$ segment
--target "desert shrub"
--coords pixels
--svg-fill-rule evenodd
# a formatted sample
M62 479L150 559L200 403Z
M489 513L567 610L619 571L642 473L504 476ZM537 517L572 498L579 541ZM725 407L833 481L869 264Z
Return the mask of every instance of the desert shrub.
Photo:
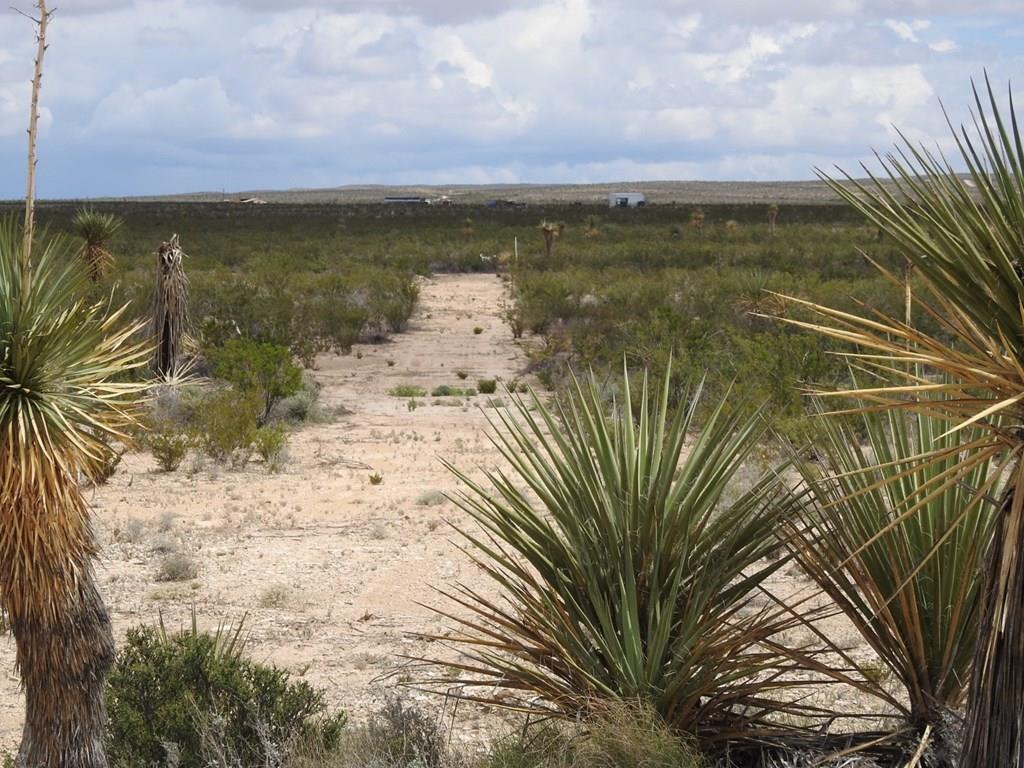
M495 379L482 379L477 382L477 389L482 394L495 394L497 387L497 383Z
M402 398L409 398L424 397L427 393L425 389L417 385L405 384L399 384L388 390L388 394L393 397Z
M450 597L474 612L458 645L471 660L447 684L491 686L496 700L534 707L537 700L570 716L599 712L602 698L635 701L657 713L678 733L695 735L709 746L741 729L766 726L765 696L772 696L772 715L805 715L797 689L786 690L785 680L811 672L799 655L787 653L779 638L805 618L773 605L737 622L733 619L787 558L762 563L776 545L774 534L782 515L781 505L771 504L774 475L768 472L732 498L727 495L734 478L767 430L760 413L731 413L720 402L697 434L689 434L700 396L685 397L688 407L669 413L670 376L654 394L644 381L636 397L636 418L628 380L613 407L595 375L582 385L573 380L570 401L550 409L539 397L513 398L513 409L491 441L513 472L485 472L485 482L454 471L467 489L454 500L484 528L485 536L467 535L468 548L505 593L501 606L470 590L457 591Z
M447 502L447 497L443 492L434 490L422 493L416 498L416 504L420 506L433 506L442 505Z
M242 339L234 339L227 342L221 347L210 350L208 356L214 374L244 392L258 394L263 405L257 419L261 425L265 422L275 404L284 397L295 394L302 388L302 370L293 362L290 350L281 346Z
M320 739L310 740L301 746L288 768L468 768L468 762L448 747L449 738L438 719L427 714L415 705L391 696L380 710L372 713L365 725L345 728L332 746L326 748Z
M280 422L303 423L310 421L321 421L327 418L319 402L320 386L310 375L303 375L301 387L293 394L282 398L273 406L268 422Z
M263 460L268 470L275 473L280 471L284 465L287 442L287 433L283 426L279 425L259 427L255 432L253 441L256 452Z
M707 764L690 741L673 732L659 715L648 708L627 703L603 707L585 722L571 725L541 721L492 742L483 758L477 762L477 768L699 768Z
M107 747L111 765L121 768L170 764L171 754L180 768L208 768L212 751L234 755L239 766L275 765L291 744L314 735L327 745L335 744L345 720L344 714L327 714L323 693L303 681L292 681L287 672L246 658L240 629L223 628L214 633L199 632L194 619L191 629L172 634L161 628L137 627L128 631L107 683L108 732Z
M472 388L461 388L445 384L437 387L431 392L431 396L436 397L470 397L475 395L477 391Z
M197 405L195 429L196 438L204 453L219 462L226 462L237 468L245 465L251 457L257 428L257 420L264 403L259 395L254 393L238 392L232 389L220 389L209 394Z
M155 574L155 580L159 582L180 582L192 580L198 576L198 567L194 559L185 553L171 552L160 561Z
M160 469L165 472L173 472L177 470L186 456L192 444L192 436L184 429L169 421L164 421L150 425L150 429L145 438L145 443L156 460Z

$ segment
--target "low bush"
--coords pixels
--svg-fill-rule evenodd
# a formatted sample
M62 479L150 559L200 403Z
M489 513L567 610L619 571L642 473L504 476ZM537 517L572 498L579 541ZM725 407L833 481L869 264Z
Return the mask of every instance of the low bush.
M179 468L193 442L192 436L185 430L170 422L165 421L151 426L151 431L145 436L145 443L156 460L160 469L165 472L174 472Z
M427 393L425 389L417 385L405 384L400 384L391 388L388 392L391 397L406 398L424 397Z
M190 581L198 576L198 567L193 558L183 553L172 552L162 559L155 574L155 580L159 582L179 582Z
M222 389L209 394L197 405L195 431L197 441L205 453L218 462L226 462L237 468L244 466L251 457L256 434L258 417L263 405L259 394L240 392L230 389Z
M269 416L275 404L283 398L296 393L303 387L302 370L292 361L292 354L288 348L272 344L255 342L247 339L232 339L221 347L210 350L207 354L214 375L228 382L241 391L258 395L261 402L261 409L258 415L258 422L262 425Z
M482 379L477 382L477 389L482 394L495 394L497 387L497 383L495 379Z
M449 736L438 719L426 713L416 705L391 697L380 710L372 714L364 726L345 729L333 747L327 749L318 740L306 743L287 768L468 768L469 762L449 748Z
M272 425L258 428L254 435L254 446L257 453L262 459L268 470L275 473L280 471L284 467L287 444L287 433L282 425Z
M328 714L323 694L303 681L292 681L288 672L247 659L240 629L223 628L212 634L198 631L194 616L191 629L170 635L164 628L140 627L129 629L107 683L108 732L107 747L111 765L117 768L174 765L184 768L205 768L226 763L214 760L219 755L230 755L232 766L277 766L293 745L312 737L332 749L337 744L345 719L344 713Z
M432 397L470 397L475 395L477 391L472 388L462 388L449 385L440 385L430 392Z

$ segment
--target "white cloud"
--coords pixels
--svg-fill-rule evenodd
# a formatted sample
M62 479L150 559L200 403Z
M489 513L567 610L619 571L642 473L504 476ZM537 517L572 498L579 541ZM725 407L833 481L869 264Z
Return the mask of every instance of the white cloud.
M451 0L67 0L54 25L43 95L53 185L91 184L88 193L101 194L108 183L193 184L218 189L233 178L264 187L375 181L457 180L558 181L666 177L796 178L809 176L811 164L865 157L870 146L887 147L893 122L913 137L945 136L938 94L954 109L967 101L968 79L986 65L997 83L1018 72L1024 58L1009 36L1023 25L1016 0L906 0L893 18L894 3L880 0L792 0L772 4L735 0ZM21 153L31 63L31 31L21 17L0 14L0 153ZM951 15L972 13L970 31ZM0 192L17 195L16 178Z
M890 19L886 19L884 23L890 29L899 37L907 42L917 43L921 41L916 33L930 28L930 21L918 19L911 21L905 21Z

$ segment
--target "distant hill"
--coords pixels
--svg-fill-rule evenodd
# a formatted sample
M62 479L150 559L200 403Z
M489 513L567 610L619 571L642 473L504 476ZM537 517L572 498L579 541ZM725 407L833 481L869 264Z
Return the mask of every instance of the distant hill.
M255 200L271 203L365 203L382 202L386 196L405 196L437 199L446 196L454 203L479 204L489 200L500 200L532 204L553 203L605 204L610 191L637 191L645 194L650 204L680 203L685 204L732 204L755 203L804 204L839 203L838 198L821 181L767 182L657 181L627 182L591 184L517 184L495 185L348 186L320 189L266 190L246 190L229 193L206 192L127 198L140 201L209 202Z

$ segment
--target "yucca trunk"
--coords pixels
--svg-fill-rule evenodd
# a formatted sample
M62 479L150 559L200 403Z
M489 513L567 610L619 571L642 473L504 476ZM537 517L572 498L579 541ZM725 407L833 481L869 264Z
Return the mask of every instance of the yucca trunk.
M47 456L37 445L9 439L0 449L0 458L24 457L21 462L0 463L0 596L16 645L16 660L26 700L24 732L16 763L17 768L106 768L104 682L115 656L110 620L96 586L93 567L96 546L88 509L78 483L78 471L65 457Z
M1020 556L1024 548L1024 500L1021 496L1020 467L1017 476L1010 485L1002 506L999 522L989 556L984 611L971 684L961 768L1022 768L1024 764L1024 559Z
M107 673L114 660L114 646L110 620L96 585L92 567L81 570L77 588L58 611L41 615L27 606L10 612L10 624L16 643L17 657L26 699L25 721L22 740L15 765L19 768L106 768L104 686Z

